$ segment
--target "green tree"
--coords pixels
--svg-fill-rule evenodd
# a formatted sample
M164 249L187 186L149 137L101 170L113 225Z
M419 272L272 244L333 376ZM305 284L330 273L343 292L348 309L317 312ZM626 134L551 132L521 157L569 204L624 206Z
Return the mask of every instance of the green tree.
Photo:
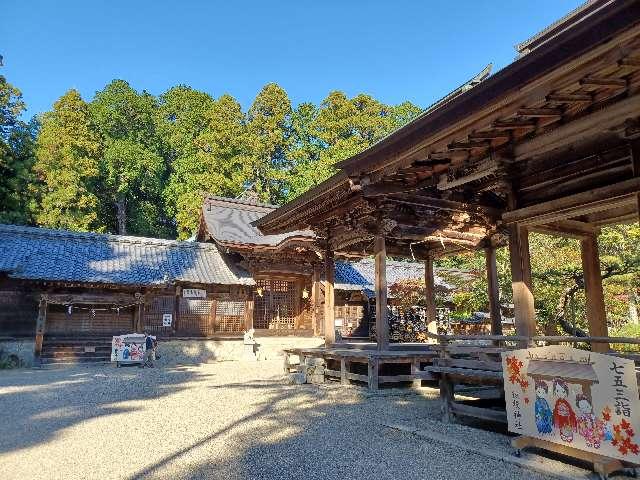
M37 140L37 160L33 168L39 180L39 206L36 213L37 224L49 227L83 231L102 230L103 226L98 217L99 202L94 192L99 173L98 164L101 152L100 139L91 121L88 106L82 99L77 90L70 90L55 103L52 111L44 114L42 118L42 125Z
M103 217L108 229L121 234L133 234L166 237L173 235L173 225L167 218L164 211L161 194L163 185L167 176L167 166L161 154L161 143L156 131L156 123L158 106L156 98L146 92L138 93L124 80L114 80L101 91L97 92L90 106L92 116L102 138L104 155L100 159L100 170L99 195L103 203Z
M246 130L244 115L238 102L229 95L223 95L211 105L205 116L207 125L194 140L194 151L179 157L172 163L172 173L164 193L168 211L176 220L179 238L186 238L192 235L197 227L203 199L206 194L226 196L238 196L245 188L245 178L243 172L243 164L247 157L247 152L245 144Z
M35 137L38 125L35 119L28 123L22 121L18 118L25 111L25 105L20 91L8 82L5 77L0 75L0 223L26 223L30 222L28 187L33 180L31 171L34 161Z
M246 186L254 191L264 201L272 203L280 203L286 198L288 187L289 170L291 165L287 154L290 147L290 136L292 107L289 99L285 91L275 83L270 83L265 86L257 96L247 114L247 132L245 137L247 156L243 164Z

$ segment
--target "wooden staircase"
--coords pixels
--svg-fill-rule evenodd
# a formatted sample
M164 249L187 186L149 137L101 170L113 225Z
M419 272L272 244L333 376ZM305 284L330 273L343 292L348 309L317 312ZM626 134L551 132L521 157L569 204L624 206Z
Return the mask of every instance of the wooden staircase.
M105 363L110 361L112 337L45 337L40 358L42 365L91 363Z

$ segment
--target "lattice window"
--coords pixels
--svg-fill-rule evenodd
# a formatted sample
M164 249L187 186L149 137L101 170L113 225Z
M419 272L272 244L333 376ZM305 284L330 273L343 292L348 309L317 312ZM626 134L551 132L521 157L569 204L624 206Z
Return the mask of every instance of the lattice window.
M298 290L295 282L283 280L261 279L256 281L258 290L262 291L262 296L256 294L254 301L254 327L258 329L294 329L296 320L298 300Z
M182 298L180 301L180 307L179 330L181 334L198 335L212 335L214 332L213 318L215 312L212 312L214 303L212 300L196 299L188 299Z
M228 301L222 300L217 302L216 309L216 322L215 330L219 332L241 332L244 330L245 308L245 301Z

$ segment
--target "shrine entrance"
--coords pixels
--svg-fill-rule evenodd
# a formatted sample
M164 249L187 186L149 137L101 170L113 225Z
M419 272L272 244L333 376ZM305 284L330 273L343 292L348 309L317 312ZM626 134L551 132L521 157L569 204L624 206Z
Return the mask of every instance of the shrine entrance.
M254 323L253 325L255 329L280 329L284 330L296 328L296 319L298 315L300 307L299 302L299 282L280 279L265 278L256 280L256 288L254 296Z

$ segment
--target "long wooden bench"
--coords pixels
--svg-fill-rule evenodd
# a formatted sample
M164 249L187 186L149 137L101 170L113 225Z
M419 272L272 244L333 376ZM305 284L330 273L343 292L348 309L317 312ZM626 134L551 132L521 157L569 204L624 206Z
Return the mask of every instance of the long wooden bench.
M283 351L285 355L285 362L284 369L286 374L299 369L298 365L304 364L307 357L339 361L340 370L325 368L324 373L325 377L340 379L342 384L349 384L353 381L366 383L370 390L377 390L381 384L412 382L412 387L420 387L423 380L434 380L435 378L431 373L422 369L423 365L429 365L439 353L428 350L395 350L383 351L349 348L316 348L312 349L290 348ZM386 364L410 364L410 373L391 375L380 375L380 367ZM367 366L367 374L351 372L351 365L359 363ZM292 355L298 357L298 363L291 361Z

